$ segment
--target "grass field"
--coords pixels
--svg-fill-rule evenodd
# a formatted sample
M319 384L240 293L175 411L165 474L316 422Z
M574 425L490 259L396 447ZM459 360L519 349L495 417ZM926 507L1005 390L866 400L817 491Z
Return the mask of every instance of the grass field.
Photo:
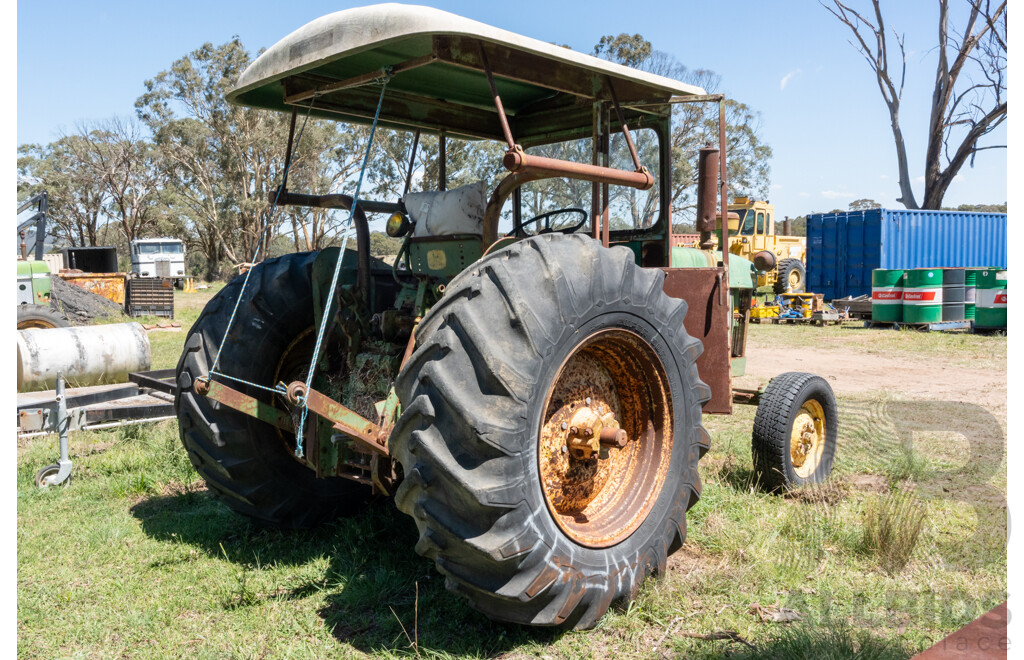
M705 417L713 448L702 461L703 499L690 511L688 544L671 558L665 579L648 581L630 606L613 610L590 632L558 632L491 623L447 590L432 564L415 554L416 527L386 499L355 516L309 532L285 533L256 528L212 498L189 464L173 422L72 435L73 478L69 486L39 492L32 484L33 473L56 457L56 438L38 438L18 446L18 632L21 657L151 657L312 658L362 655L432 657L851 657L906 658L1006 600L1005 440L997 433L986 443L948 432L918 433L908 445L884 411L903 410L910 425L957 411L878 392L839 396L843 426L834 477L826 486L784 497L761 492L753 481L749 441L754 409L740 406L731 417ZM835 344L851 352L936 356L995 365L1005 371L1005 338L975 338L956 335L872 335L869 342L858 330L754 326L750 346ZM174 366L185 332L151 332L155 368ZM178 320L187 328L213 291L177 295Z

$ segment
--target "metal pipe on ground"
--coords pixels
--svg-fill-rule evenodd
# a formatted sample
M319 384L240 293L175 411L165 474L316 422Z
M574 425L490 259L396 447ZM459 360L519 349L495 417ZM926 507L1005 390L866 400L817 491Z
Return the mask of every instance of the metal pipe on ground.
M18 331L17 348L17 381L19 390L44 385L53 387L59 373L77 386L110 382L126 377L129 373L148 370L151 363L151 350L146 330L138 323L128 323L45 329L33 329Z

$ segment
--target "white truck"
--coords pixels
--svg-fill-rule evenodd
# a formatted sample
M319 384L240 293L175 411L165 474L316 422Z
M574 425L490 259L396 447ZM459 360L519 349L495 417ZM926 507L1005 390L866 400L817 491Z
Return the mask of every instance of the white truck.
M183 286L186 272L184 257L184 246L182 240L170 238L150 238L131 241L131 270L135 277L148 277L171 278L178 289Z

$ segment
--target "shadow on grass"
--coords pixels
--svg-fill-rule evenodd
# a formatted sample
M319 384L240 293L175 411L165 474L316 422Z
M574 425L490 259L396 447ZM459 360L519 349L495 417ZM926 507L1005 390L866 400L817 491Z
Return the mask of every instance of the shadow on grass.
M431 563L414 552L417 536L415 524L385 499L372 504L357 515L309 530L285 531L260 528L230 510L205 491L152 496L131 508L147 536L163 541L188 545L240 566L238 583L223 604L226 610L250 606L266 600L300 600L319 592L326 594L326 604L317 612L337 640L366 653L388 650L393 653L464 654L492 657L524 644L550 644L562 634L557 631L496 623L470 608L464 598L445 589L444 580ZM328 568L316 580L300 580L269 594L254 593L247 585L246 575L263 567L301 566L319 559L327 560Z

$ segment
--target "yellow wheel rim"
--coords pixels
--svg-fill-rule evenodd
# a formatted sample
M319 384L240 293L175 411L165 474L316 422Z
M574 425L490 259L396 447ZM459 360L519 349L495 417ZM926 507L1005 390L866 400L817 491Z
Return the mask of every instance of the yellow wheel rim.
M801 281L801 278L799 272L795 270L790 272L788 277L789 281L790 287L793 288L799 285Z
M52 329L57 327L56 325L50 322L42 320L32 319L34 320L29 320L19 321L17 324L17 330L30 329Z
M565 534L579 545L597 548L608 547L622 541L638 529L652 509L664 485L672 455L673 437L672 402L667 373L653 348L640 335L618 328L598 331L580 343L561 366L549 389L539 431L538 455L541 486L551 515ZM584 407L600 416L611 412L629 439L625 446L586 458L577 458L567 447L567 430Z
M814 400L809 400L802 405L794 421L791 429L790 452L791 460L794 470L799 477L805 479L814 473L821 460L825 444L825 437L826 429L824 412L820 403Z

